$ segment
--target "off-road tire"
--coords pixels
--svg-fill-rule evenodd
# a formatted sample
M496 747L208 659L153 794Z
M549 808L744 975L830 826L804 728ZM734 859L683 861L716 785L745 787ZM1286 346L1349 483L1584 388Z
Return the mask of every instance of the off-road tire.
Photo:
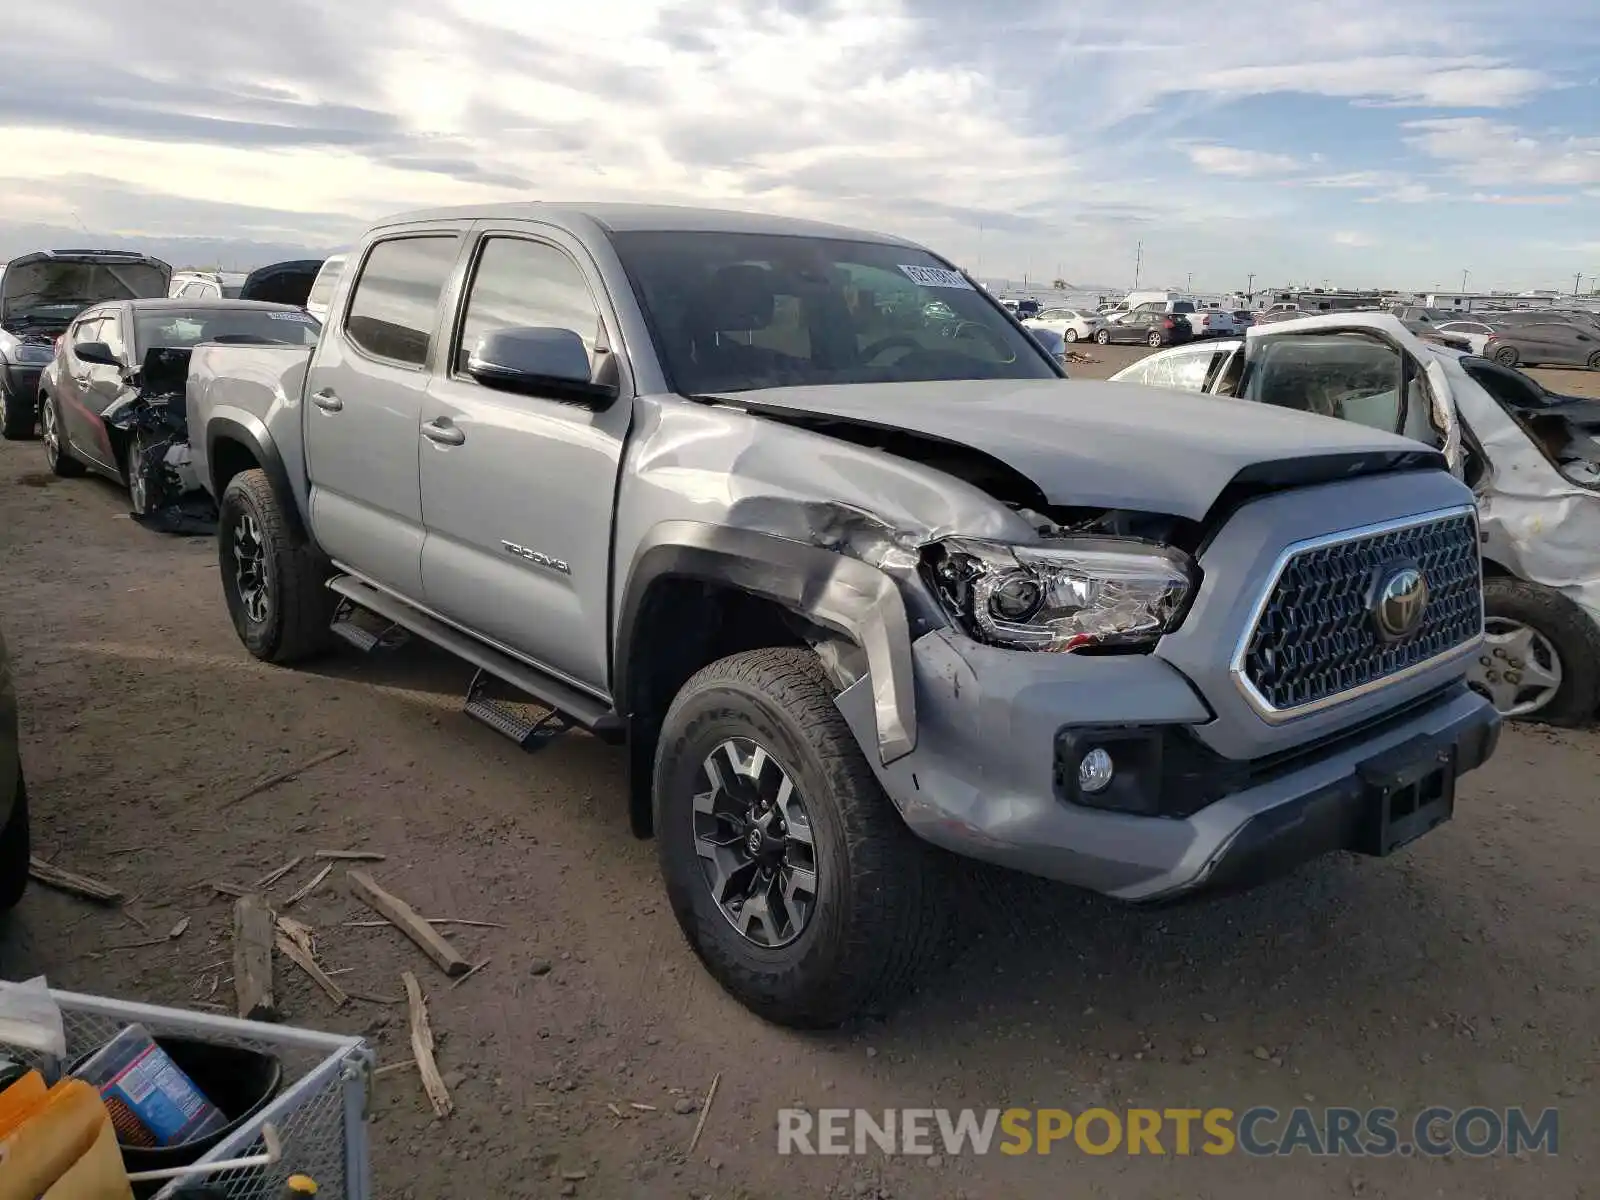
M30 848L30 830L26 786L20 762L17 769L15 802L5 826L0 829L0 914L8 912L18 904L26 890L29 876Z
M653 784L658 856L672 908L692 949L726 991L770 1022L800 1028L830 1028L856 1015L883 1014L912 989L950 936L950 859L912 835L882 790L834 700L835 693L816 655L808 649L772 648L736 654L707 666L685 683L667 712L657 750ZM699 768L711 751L730 737L751 738L779 761L804 799L815 843L819 893L810 919L794 942L775 948L759 946L743 937L724 915L707 885L695 851L693 806Z
M1484 590L1485 617L1505 617L1536 630L1550 642L1561 659L1563 681L1554 698L1537 711L1515 719L1561 726L1579 726L1593 721L1600 706L1600 631L1578 606L1558 592L1543 586L1500 576L1486 580Z
M332 569L314 545L296 533L284 505L263 469L250 469L234 476L224 491L219 506L217 543L222 586L228 610L239 638L256 659L284 666L326 652L335 640L329 628L337 600L325 585ZM254 621L246 612L238 584L234 554L237 524L246 513L253 517L260 531L267 605L264 620Z
M8 388L0 388L0 436L7 440L30 440L35 437L37 420L36 411Z
M1104 346L1110 344L1112 338L1108 330L1100 330L1096 332L1094 339L1097 344Z
M63 478L73 478L83 476L88 468L74 456L67 441L58 400L53 395L43 394L40 399L41 421L44 415L44 409L48 407L51 411L57 443L53 458L47 443L45 449L47 462L53 474Z
M1493 357L1494 361L1506 367L1516 367L1521 357L1514 346L1501 346L1496 348Z

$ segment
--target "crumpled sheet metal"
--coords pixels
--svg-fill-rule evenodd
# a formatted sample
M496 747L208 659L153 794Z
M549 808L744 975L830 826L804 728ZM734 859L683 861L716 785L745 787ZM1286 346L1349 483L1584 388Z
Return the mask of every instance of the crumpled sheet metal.
M1516 421L1485 391L1462 373L1463 383L1453 387L1456 405L1489 459L1489 471L1477 488L1480 525L1485 535L1484 554L1523 578L1559 591L1580 606L1600 626L1600 491L1571 482L1545 457Z

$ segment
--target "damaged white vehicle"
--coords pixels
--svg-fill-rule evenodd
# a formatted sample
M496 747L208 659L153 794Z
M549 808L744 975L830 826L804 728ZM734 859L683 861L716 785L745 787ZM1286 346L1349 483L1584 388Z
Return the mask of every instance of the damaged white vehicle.
M1404 434L1444 451L1453 471L1472 487L1478 502L1485 571L1486 644L1472 672L1473 686L1489 697L1504 716L1565 724L1587 723L1600 704L1600 401L1553 394L1521 372L1419 337L1394 316L1373 313L1318 316L1251 329L1245 339L1179 347L1151 355L1112 377L1114 381L1179 388L1295 408Z

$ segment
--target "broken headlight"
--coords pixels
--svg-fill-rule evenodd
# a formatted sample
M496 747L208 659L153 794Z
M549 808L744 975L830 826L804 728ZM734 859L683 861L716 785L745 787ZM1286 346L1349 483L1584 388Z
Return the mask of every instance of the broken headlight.
M1035 547L956 537L930 547L928 567L940 599L971 635L989 644L1016 649L1069 652L1089 647L1149 645L1174 626L1181 616L1195 580L1191 560L1181 552L1152 543L1106 538L1066 538Z

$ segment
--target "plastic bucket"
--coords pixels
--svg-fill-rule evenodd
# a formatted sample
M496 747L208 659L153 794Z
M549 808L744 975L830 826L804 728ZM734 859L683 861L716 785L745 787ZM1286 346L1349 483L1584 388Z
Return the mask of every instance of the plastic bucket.
M191 1165L265 1108L277 1095L283 1083L283 1067L276 1057L258 1051L175 1036L158 1036L153 1039L194 1084L227 1118L227 1124L219 1130L178 1145L150 1148L124 1145L120 1147L125 1167L129 1174ZM134 1186L136 1197L154 1196L166 1182L154 1182ZM90 1057L86 1055L75 1063L73 1069Z

